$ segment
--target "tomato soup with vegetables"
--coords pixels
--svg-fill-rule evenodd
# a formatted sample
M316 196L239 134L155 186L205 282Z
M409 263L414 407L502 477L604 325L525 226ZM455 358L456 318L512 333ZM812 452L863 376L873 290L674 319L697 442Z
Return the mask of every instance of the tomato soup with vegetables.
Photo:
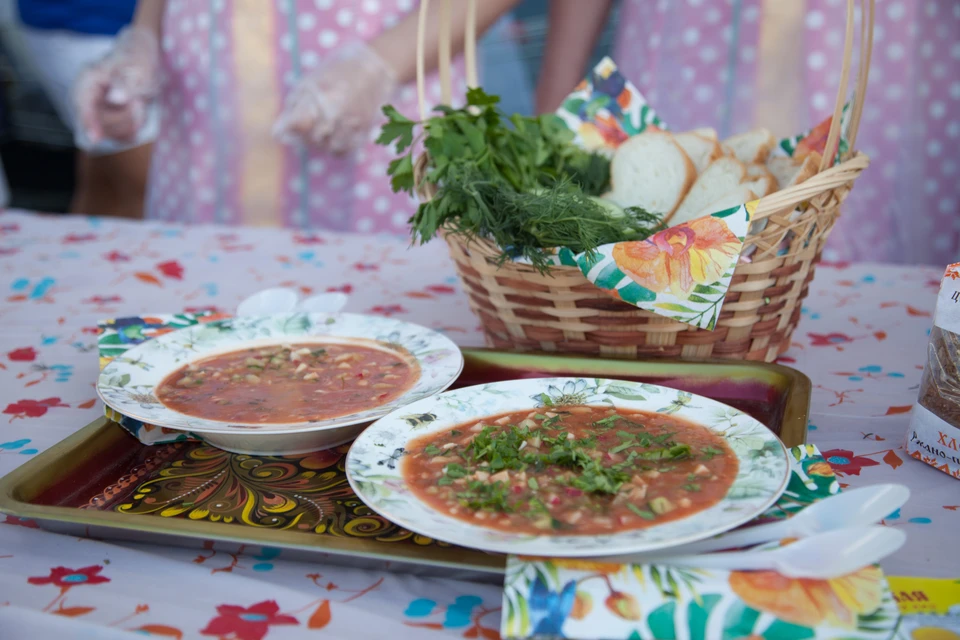
M289 344L249 349L214 356L188 364L167 377L158 387L156 394L162 404L181 413L226 422L257 423L292 423L322 420L344 416L378 407L398 397L411 387L420 373L414 361L391 350L352 344L311 344Z
M504 414L413 440L404 461L403 474L418 496L436 509L463 520L504 531L545 535L600 534L648 527L688 516L721 501L737 475L738 459L722 438L703 427L669 415L589 406L574 406Z

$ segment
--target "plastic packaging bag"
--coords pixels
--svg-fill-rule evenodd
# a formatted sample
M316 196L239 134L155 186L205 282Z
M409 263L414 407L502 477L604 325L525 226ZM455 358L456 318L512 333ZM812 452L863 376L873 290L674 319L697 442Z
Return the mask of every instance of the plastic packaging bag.
M942 280L934 320L927 349L927 358L920 386L918 401L914 408L906 442L906 449L911 456L955 477L960 479L960 262L948 267Z

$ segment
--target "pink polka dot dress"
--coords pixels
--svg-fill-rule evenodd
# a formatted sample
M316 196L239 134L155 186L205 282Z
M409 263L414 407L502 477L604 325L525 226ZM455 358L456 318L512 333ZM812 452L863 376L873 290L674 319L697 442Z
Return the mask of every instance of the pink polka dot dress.
M762 124L781 137L801 132L832 113L841 69L846 20L846 0L623 0L614 57L627 77L634 81L673 130L712 126L724 137ZM960 0L878 0L870 84L856 147L871 156L872 166L859 178L828 241L825 257L834 260L943 264L960 260L960 93Z
M386 174L388 162L395 157L392 151L371 143L377 132L371 131L371 142L352 154L339 156L308 147L299 148L274 141L271 130L285 97L299 78L313 70L335 49L355 41L369 41L417 7L415 0L209 0L168 0L163 26L162 53L165 81L160 98L160 129L155 146L147 198L147 217L176 222L328 229L343 231L405 233L416 203L406 195L392 193ZM390 101L408 117L419 118L414 86L402 86ZM430 100L440 102L439 85L434 75L427 83ZM464 93L461 69L456 69L455 95Z

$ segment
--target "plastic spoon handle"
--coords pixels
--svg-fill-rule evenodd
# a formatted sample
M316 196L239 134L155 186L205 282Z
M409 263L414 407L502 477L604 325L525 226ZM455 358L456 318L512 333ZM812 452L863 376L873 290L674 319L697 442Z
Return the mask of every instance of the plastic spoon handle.
M733 570L747 569L752 570L764 569L775 570L785 576L796 578L828 579L851 573L861 568L875 563L899 549L905 541L906 536L902 531L880 526L860 527L836 530L812 536L787 546L768 550L756 550L698 555L687 555L661 558L656 563L664 565Z
M852 526L875 524L902 506L908 500L910 493L907 487L897 484L878 484L848 490L826 498L808 506L789 519L735 530L715 537L669 549L670 554L687 555L753 546L788 537L802 537ZM657 554L643 554L630 558L634 562L657 562Z

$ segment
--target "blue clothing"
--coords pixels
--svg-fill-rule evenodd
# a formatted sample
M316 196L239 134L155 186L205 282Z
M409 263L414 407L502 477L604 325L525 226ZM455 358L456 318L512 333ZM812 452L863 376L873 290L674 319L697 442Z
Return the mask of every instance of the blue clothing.
M137 0L18 0L18 8L21 21L25 26L40 30L61 30L94 35L111 36L115 35L132 20Z

